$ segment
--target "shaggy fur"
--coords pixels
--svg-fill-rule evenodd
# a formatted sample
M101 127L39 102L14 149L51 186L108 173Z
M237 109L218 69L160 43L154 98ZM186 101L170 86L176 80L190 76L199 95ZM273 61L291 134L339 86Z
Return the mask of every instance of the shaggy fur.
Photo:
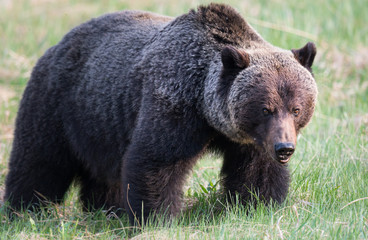
M187 175L201 154L207 149L216 149L224 154L224 164L221 172L225 189L231 196L237 192L245 203L251 200L250 190L255 191L262 200L282 202L287 194L289 177L285 159L275 153L275 145L281 143L296 144L296 136L301 128L307 124L313 114L317 91L315 82L310 71L316 51L314 44L310 43L303 48L291 51L279 49L264 41L243 19L234 9L226 5L212 4L173 19L145 12L127 11L106 15L83 24L73 29L55 46L48 50L36 65L22 99L16 122L15 134L6 183L6 198L14 209L39 206L44 198L54 202L61 202L72 181L78 181L81 187L80 198L87 209L108 208L125 209L129 216L131 223L162 209L175 216L180 210L181 204L182 188Z

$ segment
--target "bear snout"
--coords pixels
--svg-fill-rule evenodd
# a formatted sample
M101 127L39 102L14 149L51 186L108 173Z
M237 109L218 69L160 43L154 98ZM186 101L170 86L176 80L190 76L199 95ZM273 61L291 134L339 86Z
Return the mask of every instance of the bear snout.
M283 163L283 164L288 162L295 149L295 145L293 143L287 142L283 142L275 144L275 152L277 160L281 163Z

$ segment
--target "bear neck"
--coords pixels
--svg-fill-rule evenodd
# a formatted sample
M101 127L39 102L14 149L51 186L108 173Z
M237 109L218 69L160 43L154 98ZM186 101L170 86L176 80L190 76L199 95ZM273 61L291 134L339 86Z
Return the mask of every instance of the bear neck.
M218 89L220 89L222 84L220 80L221 76L222 68L222 64L218 53L214 58L210 65L206 80L205 80L203 101L202 108L206 119L210 126L214 128L219 132L227 137L232 140L243 143L249 143L248 139L244 138L245 133L240 130L232 120L229 109L228 99L229 95L224 93Z

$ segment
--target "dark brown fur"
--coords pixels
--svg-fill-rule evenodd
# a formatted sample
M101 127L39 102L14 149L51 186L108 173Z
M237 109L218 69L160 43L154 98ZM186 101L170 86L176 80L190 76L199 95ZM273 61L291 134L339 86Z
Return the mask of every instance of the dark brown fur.
M50 201L60 203L73 180L81 186L80 197L85 208L90 210L102 208L126 211L132 224L146 219L149 214L164 211L170 215L179 214L181 207L182 190L186 177L204 150L216 148L224 157L224 163L221 171L224 189L232 196L237 193L244 204L253 202L251 190L260 200L280 202L284 200L288 192L289 174L286 163L290 158L292 151L280 145L296 145L296 135L308 122L313 114L317 91L314 79L310 71L316 53L314 44L309 43L303 48L291 51L275 47L267 42L230 6L219 4L210 4L176 18L168 18L145 12L127 11L106 15L89 21L73 29L55 46L49 49L40 59L35 67L22 99L18 113L6 185L5 198L15 210L31 206L36 208L43 204L38 197L38 192Z

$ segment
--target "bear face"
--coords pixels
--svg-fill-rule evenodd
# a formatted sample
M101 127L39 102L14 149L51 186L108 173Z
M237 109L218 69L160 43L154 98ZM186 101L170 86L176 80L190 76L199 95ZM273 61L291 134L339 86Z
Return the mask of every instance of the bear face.
M313 43L310 50L306 49L311 44L307 44L303 49L288 51L277 49L271 51L259 50L245 50L227 47L222 51L222 61L223 67L220 82L230 87L222 87L220 95L224 95L227 103L228 116L232 127L230 134L226 134L231 140L243 144L253 144L269 155L269 157L282 163L287 163L295 149L297 134L309 122L314 110L317 93L317 86L310 70L316 51Z

